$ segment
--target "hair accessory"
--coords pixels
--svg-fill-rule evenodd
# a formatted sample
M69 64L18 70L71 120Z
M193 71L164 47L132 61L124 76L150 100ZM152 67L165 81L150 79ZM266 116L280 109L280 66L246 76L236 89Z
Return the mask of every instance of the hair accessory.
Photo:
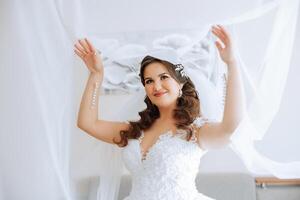
M184 70L184 66L181 64L175 64L174 67L175 67L175 71L178 71L180 73L182 77L187 78L188 77L185 71Z
M182 95L182 91L183 90L179 89L179 99Z

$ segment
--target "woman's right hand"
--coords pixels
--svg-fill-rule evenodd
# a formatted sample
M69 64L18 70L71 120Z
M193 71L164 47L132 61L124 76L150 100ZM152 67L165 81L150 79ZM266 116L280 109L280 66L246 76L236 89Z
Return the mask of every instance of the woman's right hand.
M102 60L98 52L97 51L89 41L85 38L86 39L79 39L77 43L75 43L75 47L74 51L83 61L89 70L89 71L93 73L98 72L103 73L103 65Z

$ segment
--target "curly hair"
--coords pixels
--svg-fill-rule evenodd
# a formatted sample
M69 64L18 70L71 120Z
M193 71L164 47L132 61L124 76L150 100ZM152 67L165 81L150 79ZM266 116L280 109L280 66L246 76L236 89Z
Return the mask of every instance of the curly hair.
M141 63L140 72L140 78L143 85L145 86L144 73L145 69L149 64L154 63L160 63L164 65L167 69L171 76L179 83L183 84L181 97L177 97L176 107L173 111L173 118L176 120L176 128L186 130L188 133L187 140L189 141L191 138L193 129L191 125L196 118L200 115L200 101L195 86L188 76L182 74L182 70L176 70L176 65L164 60L150 56L145 56ZM126 147L128 143L128 139L138 139L141 135L141 131L150 128L155 121L160 115L158 107L152 103L147 95L144 100L147 106L144 110L139 112L140 120L136 121L129 121L130 126L128 130L121 130L120 133L121 140L117 142L114 139L114 143L122 147Z

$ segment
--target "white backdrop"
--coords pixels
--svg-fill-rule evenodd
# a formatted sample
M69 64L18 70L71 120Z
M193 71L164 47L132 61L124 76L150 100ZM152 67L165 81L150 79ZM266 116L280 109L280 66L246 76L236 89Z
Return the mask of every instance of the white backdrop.
M71 199L71 196L81 195L86 191L81 187L70 187L70 183L80 186L91 175L97 174L101 164L97 155L91 153L93 147L102 143L90 138L76 128L76 115L80 98L88 72L73 54L73 44L78 37L98 38L104 34L122 33L127 34L146 31L164 31L198 29L215 22L227 24L233 23L229 20L254 8L261 8L263 1L203 1L187 1L184 5L180 1L148 2L132 1L42 1L0 1L0 86L1 90L0 111L0 199ZM299 50L299 39L296 37L291 68L281 106L278 113L275 106L268 119L274 119L270 129L263 131L263 140L255 143L258 150L266 156L276 161L288 162L299 161L299 124L297 116L299 105L297 89L300 60L295 56ZM235 29L241 56L250 74L266 68L263 62L272 30L276 8L262 17L245 23L236 23ZM245 170L242 163L229 149L210 152L203 160L201 168L205 171L232 170ZM274 45L278 45L277 41L287 41L281 47L284 51L264 61L276 60L279 56L286 57L281 73L287 72L289 68L289 46L292 46L294 29L293 20L280 17L274 32L288 35L274 35ZM112 96L105 96L100 104L104 117L108 119L116 117L107 104L116 98ZM278 82L284 87L286 75ZM288 177L298 177L299 174L291 172ZM215 162L223 163L216 167ZM297 1L290 0L295 6ZM274 174L272 171L263 172Z

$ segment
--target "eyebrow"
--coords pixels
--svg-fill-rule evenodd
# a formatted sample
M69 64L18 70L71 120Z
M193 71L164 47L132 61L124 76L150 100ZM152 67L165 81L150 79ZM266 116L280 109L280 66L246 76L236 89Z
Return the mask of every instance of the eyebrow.
M167 72L163 72L165 73L162 73L158 75L159 77L166 74L169 75ZM151 77L147 77L143 80L151 79Z

